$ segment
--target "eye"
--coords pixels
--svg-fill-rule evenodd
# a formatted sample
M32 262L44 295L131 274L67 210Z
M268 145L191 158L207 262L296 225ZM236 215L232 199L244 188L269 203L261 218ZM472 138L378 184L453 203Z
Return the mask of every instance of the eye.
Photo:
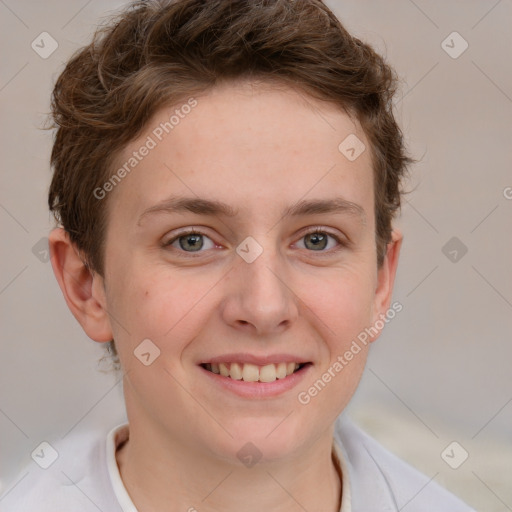
M206 235L196 230L192 229L187 231L182 232L163 243L163 248L171 248L179 252L190 253L200 253L216 247L216 244ZM342 247L348 245L340 237L317 226L316 228L304 234L298 244L303 243L303 247L298 248L304 248L310 251L324 253L333 252Z
M307 233L300 239L304 241L304 247L309 250L319 252L329 252L330 248L336 250L336 246L343 246L346 244L341 241L339 237L320 228L315 228L315 229Z
M214 242L208 237L206 235L194 230L189 230L178 235L164 243L164 247L169 247L186 252L205 252L201 249L211 249L215 247Z

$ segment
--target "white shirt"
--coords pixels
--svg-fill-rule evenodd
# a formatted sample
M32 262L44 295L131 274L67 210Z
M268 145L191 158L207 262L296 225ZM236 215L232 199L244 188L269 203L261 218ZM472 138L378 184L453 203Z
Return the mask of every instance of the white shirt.
M126 440L129 434L128 424L122 424L112 429L106 436L100 432L79 433L51 443L58 454L57 458L46 470L33 463L20 474L11 487L0 498L0 512L99 512L138 512L122 482L115 456L116 449ZM333 459L342 477L342 502L340 512L397 512L407 505L407 512L476 512L457 498L389 452L342 415L336 421L333 448ZM36 458L44 465L56 455L50 449L43 447Z

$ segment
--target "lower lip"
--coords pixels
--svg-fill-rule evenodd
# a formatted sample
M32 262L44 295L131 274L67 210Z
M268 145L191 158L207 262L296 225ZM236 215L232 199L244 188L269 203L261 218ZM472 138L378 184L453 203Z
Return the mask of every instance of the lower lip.
M302 381L310 370L313 364L309 363L300 369L283 379L276 379L275 381L266 383L258 382L246 382L242 380L236 380L211 372L199 365L199 369L203 372L215 383L222 387L226 390L244 398L261 399L276 397L292 389Z

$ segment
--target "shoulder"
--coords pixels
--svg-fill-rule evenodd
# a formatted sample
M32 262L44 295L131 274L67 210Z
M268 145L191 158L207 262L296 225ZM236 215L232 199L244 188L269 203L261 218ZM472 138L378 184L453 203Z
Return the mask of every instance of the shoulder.
M38 446L33 453L33 458L0 497L0 512L54 512L60 510L68 512L85 512L103 510L115 512L120 510L111 487L106 460L106 444L107 432L93 431L72 433L62 439L57 439Z
M450 512L474 512L474 510L436 483L433 478L423 474L390 452L358 427L342 414L335 423L335 439L338 443L344 457L348 472L352 508L352 512L370 512L402 510L406 505L409 512L432 512L432 510L450 510Z

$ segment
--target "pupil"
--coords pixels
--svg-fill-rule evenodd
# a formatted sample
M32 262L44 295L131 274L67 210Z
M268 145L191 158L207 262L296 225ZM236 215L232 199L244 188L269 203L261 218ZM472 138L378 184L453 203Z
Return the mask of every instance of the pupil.
M197 235L191 234L190 235L186 235L185 237L180 238L180 245L183 250L192 249L192 251L196 251L202 248L203 244L202 240L201 235L195 234ZM183 239L187 240L186 241L185 244L183 243Z
M307 245L307 241L309 241L313 243L312 247L314 250L323 249L326 247L327 241L327 237L325 234L317 233L311 233L313 234L306 235L306 247Z

